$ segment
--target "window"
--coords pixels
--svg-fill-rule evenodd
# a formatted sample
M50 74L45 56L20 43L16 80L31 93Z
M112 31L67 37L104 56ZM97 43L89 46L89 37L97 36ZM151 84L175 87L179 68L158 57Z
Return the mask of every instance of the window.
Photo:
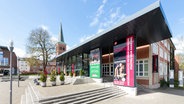
M148 76L148 59L143 59L145 60L137 60L136 65L137 66L136 73L137 76Z
M160 53L159 51L160 57L164 58L163 57L163 50L160 46Z
M166 48L167 46L167 40L164 40L164 44Z
M168 60L170 63L170 55L168 53Z
M167 46L168 45L167 47L170 52L170 44L168 42Z
M158 45L155 43L153 43L152 46L152 52L157 55L158 55Z
M7 66L8 66L9 62L8 63L8 58L4 58L4 65Z
M160 62L159 67L159 74L162 75L163 75L163 66L162 62Z
M164 59L167 60L167 54L168 53L164 52Z

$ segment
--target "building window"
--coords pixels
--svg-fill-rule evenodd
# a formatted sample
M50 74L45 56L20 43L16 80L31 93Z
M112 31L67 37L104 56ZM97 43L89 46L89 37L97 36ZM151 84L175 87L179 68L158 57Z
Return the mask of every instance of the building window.
M155 43L153 43L152 46L152 50L153 54L159 55L158 54L158 45Z
M162 75L163 75L163 64L164 63L160 62L159 67L159 74Z
M140 59L142 60L137 60L136 65L137 65L136 74L138 76L148 76L148 59Z
M160 46L160 52L159 50L160 57L164 58L163 57L163 50Z
M170 55L168 53L168 60L170 63Z
M8 63L8 58L4 58L4 65L7 66L8 66L9 62Z
M168 44L167 48L170 52L170 44L168 42L167 46Z
M167 54L168 53L164 52L164 59L167 60Z
M3 57L3 52L1 50L0 55L0 59L4 58Z

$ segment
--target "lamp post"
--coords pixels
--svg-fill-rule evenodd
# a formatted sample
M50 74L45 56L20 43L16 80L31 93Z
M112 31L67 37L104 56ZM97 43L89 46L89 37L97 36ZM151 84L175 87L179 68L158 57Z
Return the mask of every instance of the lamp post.
M19 63L18 64L17 72L18 82L18 88L19 86L19 82L20 76L20 72L19 65L20 67ZM17 62L19 62L19 60L20 60L18 56Z
M11 39L10 43L10 47L9 45L10 51L10 104L12 104L12 57L13 47L14 49L13 45L13 41Z

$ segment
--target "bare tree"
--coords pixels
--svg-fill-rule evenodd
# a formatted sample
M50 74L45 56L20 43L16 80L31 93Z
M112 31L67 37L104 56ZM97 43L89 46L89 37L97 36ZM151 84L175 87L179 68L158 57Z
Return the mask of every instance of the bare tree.
M37 58L41 60L42 60L42 64L44 73L46 74L46 70L45 70L48 63L48 61L52 56L55 52L55 46L53 42L52 42L48 31L43 29L44 28L37 28L33 30L32 30L28 38L27 45L27 52L32 55L32 56Z

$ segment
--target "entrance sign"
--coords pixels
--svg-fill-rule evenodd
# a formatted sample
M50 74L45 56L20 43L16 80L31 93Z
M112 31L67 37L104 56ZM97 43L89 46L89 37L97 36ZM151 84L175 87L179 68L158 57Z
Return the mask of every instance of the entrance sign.
M134 76L135 78L134 73L134 51L135 53L134 47L135 43L134 45L134 36L130 36L126 38L126 43L124 43L114 46L114 66L115 70L114 79L114 84L119 85L125 86L134 87Z
M97 49L91 50L90 53L90 77L93 78L100 78L100 51L98 47Z
M181 70L179 71L178 72L179 76L178 74L179 87L183 87L183 71Z

